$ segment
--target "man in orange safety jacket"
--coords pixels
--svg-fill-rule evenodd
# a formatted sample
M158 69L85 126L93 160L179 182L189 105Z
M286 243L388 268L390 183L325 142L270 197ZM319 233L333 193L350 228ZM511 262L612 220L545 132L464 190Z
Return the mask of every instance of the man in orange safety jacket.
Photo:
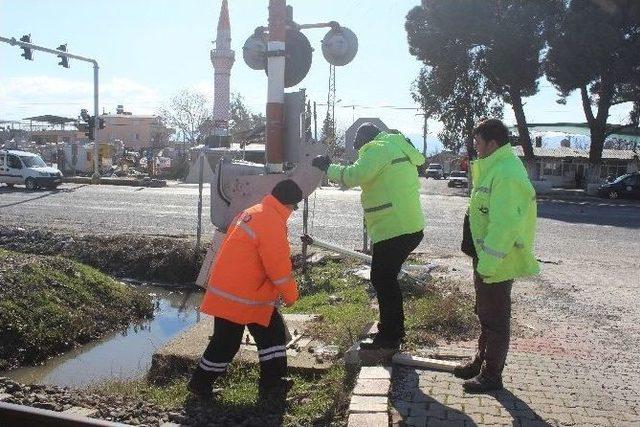
M224 373L240 347L245 325L256 341L260 365L260 390L281 389L291 385L285 377L287 369L285 327L283 320L277 309L281 297L286 306L291 306L298 298L298 292L292 269L286 223L290 215L302 198L302 191L293 180L284 180L276 185L270 195L265 196L261 202L240 213L228 228L226 237L217 255L209 277L207 289L200 310L215 317L214 333L187 386L192 393L202 396L211 396L214 381Z

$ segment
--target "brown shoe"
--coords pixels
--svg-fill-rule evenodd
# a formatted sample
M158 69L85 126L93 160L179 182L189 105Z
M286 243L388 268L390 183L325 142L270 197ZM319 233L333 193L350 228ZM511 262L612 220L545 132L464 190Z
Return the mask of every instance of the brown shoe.
M476 376L480 373L482 363L478 359L474 359L474 360L464 365L460 365L454 368L453 372L454 376L461 379L468 380Z

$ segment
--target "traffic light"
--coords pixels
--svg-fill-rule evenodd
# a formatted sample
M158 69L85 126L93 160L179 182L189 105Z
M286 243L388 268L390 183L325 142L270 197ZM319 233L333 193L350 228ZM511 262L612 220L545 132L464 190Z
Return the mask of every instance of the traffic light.
M32 49L26 47L22 47L20 48L24 51L21 56L28 60L33 60L33 53ZM29 35L31 34L25 35L20 38L20 41L28 43L31 43L31 35Z
M85 131L85 134L91 142L92 141L94 140L94 136L95 117L91 116L89 116L87 120L86 119L88 128L86 133Z
M57 64L62 66L65 68L69 68L68 57L62 55L58 55L58 57L62 60ZM56 49L59 51L63 52L67 52L67 44L62 44Z

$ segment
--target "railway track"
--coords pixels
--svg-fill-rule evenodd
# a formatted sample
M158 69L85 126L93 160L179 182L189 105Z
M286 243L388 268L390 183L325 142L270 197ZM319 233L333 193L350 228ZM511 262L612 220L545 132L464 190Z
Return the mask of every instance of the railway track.
M63 412L59 412L4 402L0 402L0 427L25 427L29 426L48 427L126 427L130 425L77 415L83 408L76 408Z

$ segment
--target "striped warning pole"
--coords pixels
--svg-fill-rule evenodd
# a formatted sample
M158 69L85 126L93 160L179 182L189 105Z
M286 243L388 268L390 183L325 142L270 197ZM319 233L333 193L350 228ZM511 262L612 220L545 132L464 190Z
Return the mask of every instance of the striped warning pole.
M269 38L267 52L268 89L266 115L267 119L266 128L266 168L268 173L281 173L283 169L283 138L284 116L284 83L285 61L285 42L287 13L286 8L286 0L269 0Z

